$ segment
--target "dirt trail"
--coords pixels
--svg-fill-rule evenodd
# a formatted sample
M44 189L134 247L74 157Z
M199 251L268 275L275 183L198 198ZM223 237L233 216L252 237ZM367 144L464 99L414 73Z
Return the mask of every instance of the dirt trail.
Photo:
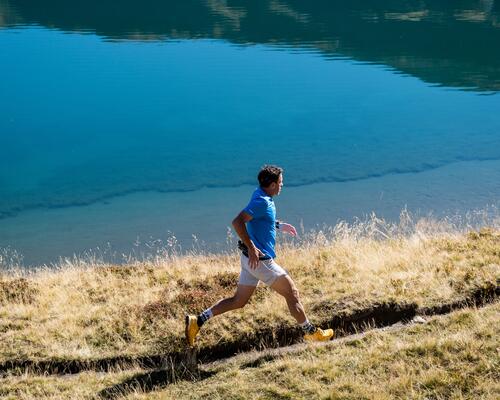
M188 349L184 352L174 352L166 354L155 354L143 357L121 356L88 360L61 360L55 359L38 361L26 359L9 360L0 364L0 374L5 372L16 373L28 372L54 375L73 374L88 370L104 372L135 367L139 367L143 369L165 369L185 371L186 375L196 375L199 371L199 364L205 365L233 357L238 354L260 351L269 352L269 349L290 349L288 351L305 346L302 342L302 332L298 329L283 328L279 329L263 328L246 338L230 343L224 343L210 347L202 348L194 351ZM335 315L328 320L322 321L320 325L333 328L336 334L336 341L370 329L385 327L407 323L417 316L428 316L445 314L457 309L473 305L479 307L494 301L500 296L500 285L479 288L458 300L432 307L419 308L415 303L408 303L400 304L392 302L374 304L367 308L356 311L348 315Z
M98 394L99 399L116 399L135 391L148 392L161 389L173 383L185 380L200 381L216 375L230 365L238 365L240 369L260 367L263 363L278 359L286 355L291 355L299 353L311 347L333 346L356 341L373 332L389 332L404 329L415 324L426 323L430 316L443 315L459 309L471 306L481 307L499 300L500 286L478 289L463 299L433 307L420 308L407 306L398 308L401 314L394 312L390 318L386 316L386 321L393 318L397 315L407 315L409 309L414 311L411 318L405 318L391 324L380 325L381 321L376 319L381 307L374 307L371 313L367 309L353 317L350 327L351 334L341 330L342 336L337 335L334 339L328 342L314 343L306 343L302 341L286 346L253 350L239 353L230 357L220 358L200 364L195 351L187 351L185 360L178 365L171 364L166 367L139 374L123 382L105 389ZM341 321L344 327L349 326L347 321ZM357 327L361 328L359 332L351 333Z

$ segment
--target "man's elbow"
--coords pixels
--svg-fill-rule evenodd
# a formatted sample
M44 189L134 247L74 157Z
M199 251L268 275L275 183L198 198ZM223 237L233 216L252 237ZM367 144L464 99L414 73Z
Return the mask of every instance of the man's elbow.
M233 219L232 224L232 225L235 229L244 227L246 224L251 218L247 216L244 212L242 212L239 214Z
M241 214L239 214L234 218L232 222L232 226L236 229L239 227L244 226L246 222L244 218L243 218Z

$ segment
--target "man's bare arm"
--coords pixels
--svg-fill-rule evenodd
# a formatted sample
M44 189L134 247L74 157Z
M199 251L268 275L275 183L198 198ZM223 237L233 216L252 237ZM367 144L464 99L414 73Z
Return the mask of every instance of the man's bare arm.
M236 232L240 238L247 247L249 256L249 263L251 268L256 268L258 264L259 260L259 256L263 254L255 245L250 238L247 231L246 227L246 223L252 219L253 217L243 211L239 213L237 217L233 219L232 224Z
M248 234L246 227L246 223L252 219L252 216L242 211L232 220L232 225L240 238L247 247L250 248L254 247L254 244L251 240Z

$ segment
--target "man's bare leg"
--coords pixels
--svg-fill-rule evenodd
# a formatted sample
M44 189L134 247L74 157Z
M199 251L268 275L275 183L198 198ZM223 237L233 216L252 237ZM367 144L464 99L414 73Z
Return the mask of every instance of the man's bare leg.
M292 279L288 275L284 275L277 278L275 282L270 287L285 298L290 312L302 329L304 333L304 340L323 341L333 338L333 330L329 329L323 330L314 326L307 318L302 303L301 304L298 291Z
M232 310L244 307L247 303L255 290L255 286L243 285L238 285L236 292L232 297L221 300L210 308L204 311L199 316L191 315L186 315L186 321L185 334L190 346L194 346L195 338L200 328L207 320L216 315L219 315Z
M275 282L271 286L271 288L284 297L286 301L291 314L295 318L298 323L302 325L307 319L304 310L303 306L300 301L299 293L292 279L288 275L284 275L277 278Z
M221 300L211 307L211 309L213 316L219 315L232 310L244 307L247 303L254 292L256 287L254 286L242 285L238 285L237 289L235 293L232 297Z

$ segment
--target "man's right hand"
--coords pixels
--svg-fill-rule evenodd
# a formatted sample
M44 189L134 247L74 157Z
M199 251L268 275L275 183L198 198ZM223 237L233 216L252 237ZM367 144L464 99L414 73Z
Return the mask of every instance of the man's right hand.
M254 245L249 248L248 252L249 260L249 265L251 269L255 269L258 265L260 261L259 262L259 257L265 255Z
M248 215L245 211L241 211L237 217L231 222L236 232L245 245L247 246L248 250L249 265L252 270L258 267L259 261L259 257L264 255L254 244L251 240L246 229L246 223L252 219L252 216Z

